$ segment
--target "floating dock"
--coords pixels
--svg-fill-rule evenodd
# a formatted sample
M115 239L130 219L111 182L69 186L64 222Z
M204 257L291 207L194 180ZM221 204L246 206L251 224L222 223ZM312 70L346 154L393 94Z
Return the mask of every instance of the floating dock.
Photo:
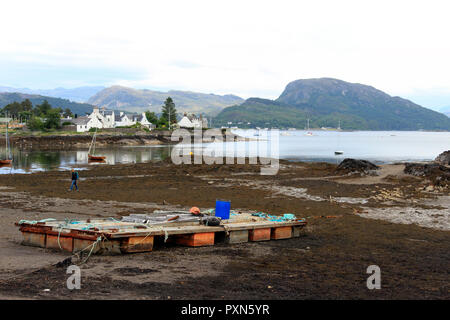
M89 252L89 254L118 254L142 252L149 252L162 243L172 243L184 246L196 247L201 246L211 246L217 243L243 243L251 241L264 241L286 239L300 236L301 229L307 224L303 219L292 219L288 220L274 219L269 219L249 213L233 214L229 219L220 221L218 226L205 225L201 218L184 212L176 213L153 215L136 214L124 217L120 220L110 218L75 220L64 220L46 219L39 221L21 221L16 223L23 236L23 244L45 248L62 250L74 253L83 252Z

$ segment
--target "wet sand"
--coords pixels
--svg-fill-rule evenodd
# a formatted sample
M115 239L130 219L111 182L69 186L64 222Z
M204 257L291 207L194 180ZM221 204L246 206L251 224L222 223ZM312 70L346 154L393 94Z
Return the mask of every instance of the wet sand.
M259 165L174 165L167 160L155 163L93 166L81 172L80 192L68 192L70 173L54 171L0 176L0 298L65 299L357 299L450 299L450 239L448 219L450 203L448 190L433 192L423 191L429 183L426 179L403 175L403 165L383 166L379 176L339 176L335 171L335 165L323 163L298 163L281 161L278 175L261 177ZM276 241L230 245L220 244L213 247L189 248L168 245L150 253L115 256L93 256L82 267L82 289L71 291L66 288L67 270L53 265L71 254L20 245L21 235L14 223L21 219L66 218L101 216L118 217L132 213L148 213L156 209L201 207L210 209L218 198L231 200L232 208L262 211L274 214L292 213L307 218L308 225L301 237ZM381 267L382 290L368 290L366 286L366 268L374 264Z

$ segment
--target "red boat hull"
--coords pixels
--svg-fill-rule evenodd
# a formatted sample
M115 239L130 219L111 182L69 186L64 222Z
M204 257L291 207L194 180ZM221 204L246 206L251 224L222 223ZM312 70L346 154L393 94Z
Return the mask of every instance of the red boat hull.
M104 156L96 156L88 155L89 162L90 161L103 161L107 158Z
M11 164L12 162L12 160L0 160L0 165L2 165Z

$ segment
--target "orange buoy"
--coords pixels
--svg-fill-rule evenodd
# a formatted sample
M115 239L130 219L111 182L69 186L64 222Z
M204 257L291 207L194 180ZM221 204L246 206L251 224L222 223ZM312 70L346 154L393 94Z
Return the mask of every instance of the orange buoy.
M192 214L195 215L199 215L200 213L200 209L197 207L193 207L188 211Z

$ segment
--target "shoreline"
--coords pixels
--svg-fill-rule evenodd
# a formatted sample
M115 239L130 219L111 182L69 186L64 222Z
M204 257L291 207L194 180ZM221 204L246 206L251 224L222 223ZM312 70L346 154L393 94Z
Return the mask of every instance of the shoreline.
M68 150L89 147L92 140L92 133L82 133L78 134L59 134L37 135L33 134L27 135L10 135L10 146L26 150L31 150L36 149L52 151L63 150ZM176 145L180 141L171 141L172 132L167 130L156 130L149 132L141 132L125 133L121 132L109 133L98 133L96 137L96 143L99 148L110 145L115 146L132 146L155 145ZM222 131L222 139L232 141L252 141L252 138L247 138L231 133L231 131ZM212 142L203 137L203 142ZM195 135L192 135L193 140Z

